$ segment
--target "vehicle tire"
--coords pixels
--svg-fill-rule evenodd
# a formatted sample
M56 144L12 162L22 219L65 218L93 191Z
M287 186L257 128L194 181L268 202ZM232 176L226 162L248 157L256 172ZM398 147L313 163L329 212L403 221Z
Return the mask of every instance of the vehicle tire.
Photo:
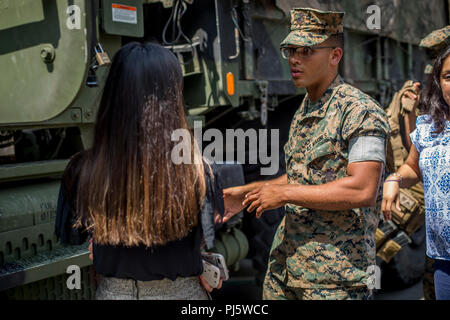
M262 287L263 282L267 268L268 260L274 236L279 225L285 214L284 206L277 209L265 211L258 220L253 212L249 213L244 209L243 229L249 241L249 252L247 257L251 259L253 264L253 268L257 270L256 281L258 286ZM275 176L263 176L260 174L261 164L244 166L244 174L246 183L257 181L274 179L286 173L284 151L283 147L287 140L288 136L290 121L285 120L293 118L285 115L281 117L271 114L270 120L271 120L269 128L278 128L280 131L279 170ZM287 113L294 113L296 108L290 108Z

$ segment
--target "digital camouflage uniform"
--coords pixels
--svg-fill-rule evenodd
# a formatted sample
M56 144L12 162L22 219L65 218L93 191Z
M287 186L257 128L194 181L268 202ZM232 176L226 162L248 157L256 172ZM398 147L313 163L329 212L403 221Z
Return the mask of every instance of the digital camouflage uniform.
M424 48L429 49L433 51L438 52L446 48L450 43L450 26L446 26L446 27L436 30L432 32L428 35L422 39L419 45Z
M427 50L433 59L438 55L440 51L444 49L450 45L450 26L446 26L446 27L436 30L432 32L422 39L419 45ZM432 69L432 65L428 64L425 68L424 74L430 74Z
M263 299L371 299L371 292L367 286L369 275L366 268L375 264L375 233L379 220L378 212L381 205L380 191L376 207L370 207L339 211L326 211L310 209L290 204L286 204L286 214L278 228L272 246L263 291ZM390 131L385 113L372 98L344 82L341 77L337 76L318 100L312 103L306 95L300 107L295 114L291 124L288 141L285 146L286 170L289 184L315 185L327 183L347 176L348 154L349 139L359 136L377 136L387 139ZM316 21L323 26L329 23L342 25L343 13L325 13L321 11L305 9L292 9L291 15L294 28L299 21L306 23L310 31L308 21ZM301 30L296 38L291 33L281 44L302 45L307 42L302 36L309 37L309 33ZM334 24L330 30L343 30ZM310 42L315 44L315 38Z

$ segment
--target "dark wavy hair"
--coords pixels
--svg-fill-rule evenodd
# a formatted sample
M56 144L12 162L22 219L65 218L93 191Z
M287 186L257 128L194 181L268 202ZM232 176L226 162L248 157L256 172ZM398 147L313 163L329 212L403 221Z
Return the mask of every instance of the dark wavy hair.
M435 60L432 72L429 76L424 94L422 95L421 108L423 114L429 114L433 121L436 130L433 134L439 134L445 129L445 122L449 117L449 107L443 96L442 89L440 83L440 77L444 61L450 54L450 46L448 48L442 51Z
M171 151L176 143L170 139L174 130L182 128L190 132L185 115L182 92L183 86L183 78L179 62L173 53L158 44L133 42L124 46L116 53L111 66L99 107L95 126L93 147L85 152L79 178L77 205L77 226L83 226L93 231L94 242L101 244L134 246L142 243L148 246L160 245L185 237L192 228L198 224L198 211L204 198L206 188L204 177L203 164L175 164L171 159ZM191 149L195 152L194 140L191 135Z

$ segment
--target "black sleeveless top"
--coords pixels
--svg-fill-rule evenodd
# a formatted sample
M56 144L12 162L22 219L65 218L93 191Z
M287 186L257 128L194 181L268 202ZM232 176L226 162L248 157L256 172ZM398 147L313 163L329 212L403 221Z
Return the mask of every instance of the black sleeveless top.
M141 245L132 247L105 245L100 245L93 243L94 269L99 273L108 277L127 278L141 281L160 280L164 278L174 280L178 277L188 277L200 275L203 271L200 249L204 233L203 230L206 226L209 240L207 243L212 243L211 236L214 237L214 228L213 215L216 195L219 191L215 189L208 175L205 175L207 180L207 190L205 204L199 214L198 225L191 230L187 236L179 240L169 242L161 246L148 247ZM55 232L62 244L81 244L87 240L88 234L82 230L71 228L74 222L73 205L76 198L75 191L76 182L71 186L69 185L70 194L65 187L64 177L59 193L55 228ZM223 200L219 211L223 216ZM213 245L207 245L208 249ZM205 213L205 207L208 212Z
M185 237L179 240L173 241L161 246L147 248L143 245L132 247L101 245L93 244L94 267L97 272L105 276L138 280L142 281L159 280L166 278L174 280L178 277L184 277L199 276L203 270L200 249L202 238L200 219L199 224Z

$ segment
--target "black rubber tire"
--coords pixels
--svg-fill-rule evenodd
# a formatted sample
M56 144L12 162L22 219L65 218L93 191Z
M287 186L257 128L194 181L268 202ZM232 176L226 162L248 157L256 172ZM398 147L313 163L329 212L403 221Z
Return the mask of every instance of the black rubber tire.
M254 214L244 213L244 225L245 231L249 240L249 250L248 257L253 261L253 268L258 271L256 278L258 285L262 285L267 267L270 250L276 230L284 215L284 208L281 208L273 210L267 211L262 215L260 219L255 218Z
M267 268L268 260L274 236L279 225L285 214L285 209L282 207L277 209L266 211L258 220L253 213L244 212L243 229L249 241L249 252L247 257L251 259L253 263L253 268L257 270L256 281L261 288ZM268 128L276 128L280 130L279 170L275 176L277 177L283 175L286 171L285 166L284 145L287 141L291 119L298 107L297 102L283 106L283 113L270 112ZM260 175L260 164L256 165L248 165L244 166L244 174L246 183L268 179L274 179L273 175L269 177Z
M249 213L244 209L243 226L243 230L249 241L249 252L247 257L251 259L253 263L253 268L257 270L256 280L258 285L262 286L263 281L267 267L270 251L275 233L279 224L283 218L285 213L284 207L282 207L277 209L265 211L258 220L253 212ZM251 167L244 167L244 173L247 183L254 181L258 181L263 179L259 174L259 166L253 166ZM285 173L284 157L284 153L280 153L280 169L277 174L277 177Z
M235 113L230 113L212 126L223 130L230 128L246 130L250 128L257 129L279 129L279 169L276 175L272 176L262 176L260 172L262 164L244 164L243 166L245 181L246 184L256 181L267 180L277 177L285 173L284 145L288 139L290 125L294 114L303 99L299 96L281 104L277 107L276 111L269 111L268 119L268 123L266 127L261 125L260 119L256 119L252 121L239 121ZM242 230L245 234L249 242L249 251L247 258L252 261L253 267L257 271L256 278L258 285L262 285L267 266L268 259L274 235L279 224L284 216L284 207L274 210L266 211L260 219L256 219L254 213L249 213L244 210L244 214L242 226ZM246 141L246 152L251 148ZM268 141L268 148L271 150L270 146L271 138Z

